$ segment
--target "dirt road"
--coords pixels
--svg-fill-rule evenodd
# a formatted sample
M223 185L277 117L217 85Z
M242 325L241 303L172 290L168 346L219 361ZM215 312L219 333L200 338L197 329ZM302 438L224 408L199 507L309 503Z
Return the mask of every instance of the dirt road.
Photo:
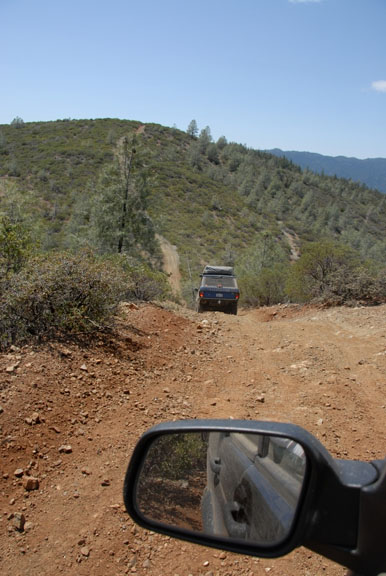
M171 244L170 242L163 237L157 234L157 239L159 243L162 253L163 257L163 268L164 272L168 275L170 284L174 294L180 296L181 292L181 284L180 261L178 252L176 246Z
M346 570L302 548L278 560L256 559L199 547L144 531L130 521L122 505L122 483L127 463L137 438L150 425L167 419L214 417L281 420L297 423L319 437L335 457L371 459L385 456L386 307L324 310L278 307L242 312L236 317L213 312L201 315L181 309L174 312L154 305L127 307L115 338L95 340L91 347L61 343L13 350L0 356L0 424L1 428L0 525L0 574L40 576L60 573L101 576L126 574L171 575L279 575L344 574Z

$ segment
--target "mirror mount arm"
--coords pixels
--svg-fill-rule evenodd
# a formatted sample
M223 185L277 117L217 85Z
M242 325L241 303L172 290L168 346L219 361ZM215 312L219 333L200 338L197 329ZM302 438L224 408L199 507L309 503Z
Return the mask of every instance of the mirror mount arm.
M354 574L365 576L375 576L385 571L386 563L386 549L384 545L384 531L386 524L386 512L382 503L386 500L386 461L380 462L367 463L367 467L372 467L374 472L378 472L378 478L374 481L361 487L352 487L344 486L340 496L329 502L325 500L323 493L318 501L317 508L326 511L324 518L317 518L310 524L315 526L304 545L311 550L351 569ZM325 493L339 494L339 488L330 486L326 488ZM355 525L355 533L351 529Z
M366 557L366 566L361 567L363 574L375 575L386 570L386 549L385 542L386 508L380 504L386 502L386 461L372 462L379 474L377 481L361 490L358 539L358 553Z

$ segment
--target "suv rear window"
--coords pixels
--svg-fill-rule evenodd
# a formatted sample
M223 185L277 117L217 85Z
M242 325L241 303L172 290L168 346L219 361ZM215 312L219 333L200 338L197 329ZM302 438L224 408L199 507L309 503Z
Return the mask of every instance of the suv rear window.
M222 277L208 276L204 276L202 280L202 286L210 287L214 287L223 288L221 287L230 288L237 288L236 282L235 278L231 277Z

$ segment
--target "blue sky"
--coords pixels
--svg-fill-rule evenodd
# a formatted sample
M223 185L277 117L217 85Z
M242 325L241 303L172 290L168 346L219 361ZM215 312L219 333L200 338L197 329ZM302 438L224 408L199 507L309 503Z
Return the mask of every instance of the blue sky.
M0 0L0 79L0 125L20 116L25 121L42 121L63 118L122 118L173 126L185 130L193 117L201 130L209 124L214 140L224 134L228 139L261 149L277 148L359 157L386 157L386 0L12 0Z

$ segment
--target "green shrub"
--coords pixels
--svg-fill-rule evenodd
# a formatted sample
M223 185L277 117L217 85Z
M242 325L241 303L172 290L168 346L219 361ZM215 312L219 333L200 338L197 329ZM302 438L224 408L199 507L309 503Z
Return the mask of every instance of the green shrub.
M258 274L244 274L239 280L239 284L241 295L241 299L242 303L251 306L267 306L283 302L288 299L286 295L285 288L288 271L288 266L284 264L277 264L269 268L262 268Z
M241 302L247 305L253 306L270 305L282 302L286 300L285 288L288 271L288 253L274 234L263 233L256 236L254 244L246 251L243 259L237 264L236 269L241 295Z
M129 266L127 269L128 276L130 281L124 295L126 299L131 300L147 301L158 300L163 300L172 298L172 292L166 275L162 272L153 270L146 264L139 264L137 265Z
M32 337L52 336L57 333L83 333L106 327L115 313L127 285L127 277L121 268L100 260L89 254L74 256L63 253L55 253L47 255L31 258L21 270L10 277L0 303L0 346L5 347L12 343L25 341Z
M331 275L329 284L325 289L323 296L323 301L335 304L357 304L357 303L374 305L386 302L386 268L377 272L369 266L363 265L352 270L350 274L343 268L336 271Z
M197 472L206 470L206 461L208 445L206 441L201 434L193 433L177 433L160 436L152 445L147 455L144 473L142 476L144 482L160 477L165 479L180 480L185 480L192 476L197 476Z
M286 291L293 301L306 302L311 300L334 304L339 304L358 301L370 303L378 303L386 301L386 291L385 270L378 271L368 263L361 261L359 254L351 248L329 241L313 242L306 245L300 259L291 267L286 287Z
M20 270L28 257L30 250L30 242L28 234L22 224L12 222L4 215L0 220L0 284L2 284L11 274Z

